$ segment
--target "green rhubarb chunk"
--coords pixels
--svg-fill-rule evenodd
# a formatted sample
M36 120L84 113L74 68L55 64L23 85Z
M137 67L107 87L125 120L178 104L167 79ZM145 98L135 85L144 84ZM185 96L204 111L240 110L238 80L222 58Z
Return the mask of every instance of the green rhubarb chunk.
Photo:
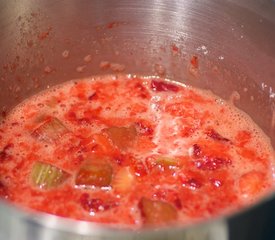
M69 131L63 123L58 119L54 117L51 117L46 120L37 128L33 131L32 136L40 140L48 142L51 142L58 139L63 135Z
M92 161L88 162L81 167L78 172L76 176L75 182L76 186L91 187L110 187L112 179L113 171L112 167L109 163L105 161L101 161L101 159L97 159L97 161Z
M103 131L106 132L109 137L113 143L115 145L119 148L123 150L124 150L131 146L136 138L137 134L136 128L132 125L128 127L112 127L104 129Z
M177 211L175 207L169 203L163 201L153 200L143 197L140 201L139 206L144 222L145 225L153 226L151 225L157 226L161 225L168 224L177 220L178 214L177 216Z
M46 105L51 108L53 108L57 106L58 102L57 98L54 96L52 97L46 101Z
M33 166L31 173L31 178L33 185L43 189L48 189L57 187L63 183L69 178L70 174L50 164L41 162L35 162Z
M161 156L156 159L156 163L162 166L167 167L172 167L179 166L179 159L170 157L162 156Z
M119 170L118 171L114 177L112 181L112 186L114 190L120 193L126 193L128 192L132 189L135 182L135 179L134 174L130 171L130 167L126 166L128 167L124 167Z

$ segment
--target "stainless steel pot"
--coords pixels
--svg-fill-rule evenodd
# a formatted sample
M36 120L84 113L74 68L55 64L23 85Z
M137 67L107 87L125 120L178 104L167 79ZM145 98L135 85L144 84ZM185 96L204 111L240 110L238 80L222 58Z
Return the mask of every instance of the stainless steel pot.
M43 89L70 79L111 72L112 70L99 68L101 62L105 61L122 64L125 68L124 72L149 75L159 75L211 90L223 98L232 100L237 92L241 97L234 103L248 113L270 138L275 147L275 116L274 112L275 82L275 3L269 0L229 0L225 1L211 0L190 1L186 0L142 0L138 1L124 0L38 0L0 0L0 51L0 104L1 116L5 117L10 109L24 99ZM89 223L70 220L48 215L26 212L9 205L5 202L0 202L0 239L23 240L53 239L64 240L131 239L183 239L188 240L217 239L222 240L235 239L274 239L275 215L275 199L272 193L256 205L237 213L183 228L156 230L136 232L109 229ZM199 57L199 71L190 68L190 59L194 55ZM83 60L86 55L91 55L91 62ZM112 69L116 72L123 69Z

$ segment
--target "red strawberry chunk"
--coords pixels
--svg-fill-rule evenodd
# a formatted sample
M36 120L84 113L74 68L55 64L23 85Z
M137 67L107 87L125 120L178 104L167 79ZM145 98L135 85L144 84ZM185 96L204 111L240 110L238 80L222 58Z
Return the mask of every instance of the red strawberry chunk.
M179 87L173 84L171 84L166 82L154 80L152 80L151 85L151 89L154 91L168 91L177 92L179 91Z

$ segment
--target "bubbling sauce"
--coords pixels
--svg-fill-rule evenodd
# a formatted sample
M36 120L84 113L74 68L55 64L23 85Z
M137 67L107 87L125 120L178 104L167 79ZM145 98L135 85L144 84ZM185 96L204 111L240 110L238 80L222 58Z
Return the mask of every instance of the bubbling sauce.
M0 196L18 206L69 218L107 224L117 227L137 229L145 227L160 227L167 224L188 224L237 210L252 203L269 191L273 185L272 171L273 153L269 140L247 115L208 91L204 91L171 81L152 77L140 77L125 75L109 75L70 81L42 92L28 99L16 107L0 125Z

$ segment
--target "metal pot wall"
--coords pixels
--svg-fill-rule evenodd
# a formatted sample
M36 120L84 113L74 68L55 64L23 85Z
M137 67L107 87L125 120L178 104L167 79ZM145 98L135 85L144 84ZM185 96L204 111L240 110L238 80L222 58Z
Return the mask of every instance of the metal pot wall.
M122 68L112 70L121 72L148 75L159 75L210 90L225 99L232 99L238 93L241 98L233 103L249 114L270 138L275 147L275 117L274 113L275 63L275 3L269 0L248 0L236 1L200 0L196 1L178 0L169 1L161 0L140 1L122 0L117 1L107 0L38 0L9 0L0 0L0 51L0 103L1 117L5 117L9 110L24 99L44 89L67 80L98 74L114 72L110 69L99 68L103 61L121 64ZM58 217L22 211L4 202L0 202L0 239L7 240L57 239L61 240L134 239L209 239L213 240L244 239L274 239L275 233L271 231L275 226L275 201L272 193L256 205L237 213L200 224L183 228L136 232L113 230L89 223L63 219ZM190 66L190 59L194 55L199 57L199 71L194 72ZM91 61L86 61L82 58L91 54Z

